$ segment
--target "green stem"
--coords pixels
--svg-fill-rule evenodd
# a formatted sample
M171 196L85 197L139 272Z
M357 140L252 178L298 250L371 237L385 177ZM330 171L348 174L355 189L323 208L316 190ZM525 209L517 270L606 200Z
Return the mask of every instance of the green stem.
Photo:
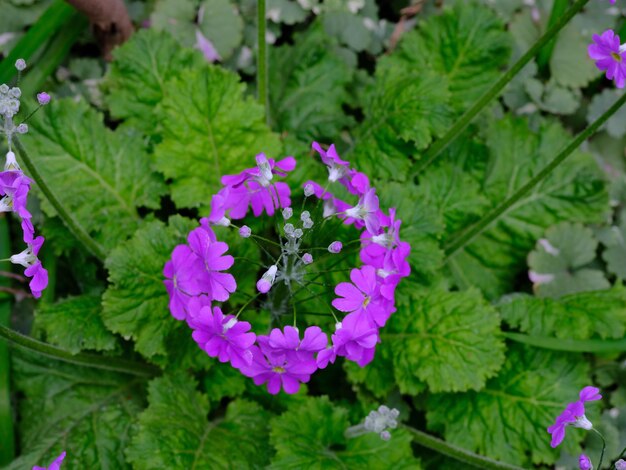
M501 334L508 339L520 343L539 348L559 351L589 353L599 353L597 354L626 352L626 339L612 340L591 339L585 340L562 339L553 337L537 336L511 332L505 332Z
M489 212L475 224L451 239L445 247L445 253L448 258L468 244L477 236L481 234L489 225L495 221L549 175L557 167L580 146L583 142L597 131L626 101L626 92L601 116L573 139L555 158L509 198Z
M0 343L0 466L8 465L14 459L14 441L13 420L10 399L10 359L8 347L5 343ZM6 257L11 255L11 249L9 229L7 218L4 215L0 217L0 256ZM3 294L0 298L0 326L7 327L10 325L11 301L11 297ZM10 279L3 277L0 280L0 285L5 286L10 286Z
M598 464L596 468L601 469L606 448L606 443L605 439L601 433L597 430L594 428L592 428L592 432L593 431L601 438L602 442L602 448L600 458Z
M433 144L424 155L422 161L411 174L410 179L412 179L430 165L447 147L471 122L490 101L499 95L503 89L517 74L548 42L554 38L557 34L569 21L574 16L590 1L588 0L577 0L575 4L562 16L558 20L506 73L488 90L460 117L452 128L440 139Z
M73 235L95 256L101 260L105 259L106 253L103 247L90 236L69 211L66 210L53 191L47 184L38 170L34 162L30 157L17 137L13 135L13 143L30 174L37 184L40 189L54 208L61 219Z
M520 467L502 462L474 453L462 448L449 443L443 440L409 426L403 425L403 427L413 435L413 439L417 444L456 460L473 466L477 468L491 470L499 470L503 469L510 470L524 470Z
M72 354L71 352L62 349L21 334L4 326L0 325L0 337L25 350L32 351L44 356L70 363L93 368L123 373L131 375L146 377L152 377L157 375L161 372L157 367L147 364L143 364L119 358L87 353Z
M557 39L554 39L541 49L537 57L537 64L540 71L545 72L553 51ZM570 0L554 0L552 9L548 23L547 28L550 29L566 11Z
M268 70L267 55L266 32L266 0L257 0L257 49L258 53L257 58L257 83L258 101L264 108L266 121L269 125L268 83Z

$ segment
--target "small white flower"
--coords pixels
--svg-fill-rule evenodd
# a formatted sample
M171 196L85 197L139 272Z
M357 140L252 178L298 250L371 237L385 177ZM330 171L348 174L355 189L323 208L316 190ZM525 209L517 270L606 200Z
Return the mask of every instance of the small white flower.
M24 59L20 58L15 63L15 68L19 71L21 72L22 71L26 68L26 63Z

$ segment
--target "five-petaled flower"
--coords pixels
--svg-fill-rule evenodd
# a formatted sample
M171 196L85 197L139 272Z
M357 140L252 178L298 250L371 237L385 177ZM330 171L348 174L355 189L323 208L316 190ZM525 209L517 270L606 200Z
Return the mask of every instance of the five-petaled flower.
M599 393L599 389L591 386L586 386L579 392L579 400L568 404L565 409L556 419L555 423L546 429L552 436L551 445L554 449L563 441L565 434L565 428L569 425L589 430L594 426L592 424L585 415L585 402L600 400L602 397Z

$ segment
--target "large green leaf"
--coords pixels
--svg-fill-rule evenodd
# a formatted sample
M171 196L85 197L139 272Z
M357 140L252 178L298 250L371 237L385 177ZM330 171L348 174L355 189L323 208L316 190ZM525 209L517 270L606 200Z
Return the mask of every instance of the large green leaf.
M491 9L475 2L457 2L453 8L445 10L442 15L434 15L424 22L413 32L406 34L399 47L392 57L395 62L403 63L409 68L420 71L430 70L435 72L448 82L451 98L451 103L456 110L463 111L482 95L484 91L498 79L509 58L511 47L510 35L506 33L503 23Z
M159 221L150 222L136 232L132 239L114 249L107 259L105 264L109 272L110 285L103 297L103 317L105 324L110 330L136 342L135 349L145 357L160 365L175 364L180 361L196 360L202 352L191 338L191 331L186 324L176 320L171 316L168 306L168 295L163 282L164 278L162 273L164 265L169 259L175 246L185 242L188 232L198 224L178 216L173 216L167 226Z
M203 0L200 6L201 15L199 28L206 38L210 40L219 54L222 60L226 59L231 56L235 48L240 45L243 38L243 21L235 4L229 0Z
M63 470L121 470L130 468L125 460L123 452L129 441L129 434L132 423L141 408L143 393L141 379L54 361L22 352L12 358L15 389L25 396L19 401L20 419L19 425L22 453L6 470L22 470L37 465L46 465L64 451L68 453L63 466Z
M578 293L565 296L559 299L539 298L524 294L517 294L503 298L497 306L504 320L509 324L531 335L544 336L554 336L566 339L589 339L595 336L602 338L622 338L626 329L626 289L621 286L617 286L610 290Z
M135 470L160 470L165 468L174 470L252 468L261 468L268 458L267 430L267 414L258 404L238 399L229 404L224 416L207 420L210 408L207 396L197 391L195 381L185 374L180 372L153 380L149 385L149 406L139 417L139 422L126 453Z
M178 42L167 33L151 29L143 29L134 34L130 40L113 51L114 58L104 82L105 100L113 117L127 120L132 126L149 134L155 134L160 120L156 107L162 100L167 82L179 74L181 70L200 62L199 54L181 47Z
M31 132L23 137L24 143L42 176L53 190L62 204L78 221L93 238L106 248L111 249L134 232L141 220L137 211L137 207L157 208L165 188L160 176L151 171L151 163L141 136L126 130L111 131L104 126L101 115L83 101L63 99L53 101L29 121ZM54 214L53 207L46 203L43 207L50 216Z
M271 422L271 432L270 439L277 452L272 461L270 469L361 469L365 468L374 470L391 468L398 469L421 469L419 461L414 458L410 445L411 436L404 430L392 430L392 439L384 442L376 433L370 433L356 438L348 439L344 436L344 431L350 426L347 409L333 405L326 397L307 397Z
M308 143L315 140L323 141L333 139L339 136L341 130L353 121L341 108L351 99L347 87L352 82L353 70L338 53L338 45L317 26L312 26L304 33L297 36L293 46L286 45L271 49L270 62L270 87L271 117L281 131L291 133Z
M172 197L178 207L208 207L211 197L220 187L220 177L225 174L237 173L250 166L254 166L254 156L262 151L272 158L280 157L281 145L277 135L273 134L265 124L263 109L250 97L244 97L245 87L235 74L219 67L207 65L201 68L182 71L179 77L167 82L162 103L163 141L156 147L155 154L158 169L168 178L172 179L171 187Z
M489 298L495 298L512 289L515 278L526 270L524 260L528 253L547 228L563 220L575 222L602 222L609 208L607 191L603 176L590 155L575 151L570 157L501 216L486 230L448 260L448 265L455 281L460 287L479 286ZM485 135L489 154L483 170L475 173L492 205L497 205L511 196L533 176L546 166L569 141L570 136L557 122L543 121L536 132L529 131L529 123L524 119L507 117L493 122L486 127ZM473 160L460 162L465 170L472 171Z
M484 391L461 394L450 394L432 395L428 402L427 416L429 427L443 432L447 441L472 451L508 462L529 467L531 463L554 463L560 452L550 448L550 437L546 430L569 402L576 400L580 389L588 384L587 365L580 357L533 349L511 348L507 360L499 376L489 381ZM571 427L564 446L572 450L576 449L575 443L583 438L583 433Z
M78 297L71 297L59 301L54 304L41 304L36 312L35 319L36 328L41 329L45 332L47 341L71 352L76 353L86 349L102 351L113 350L117 344L115 336L104 326L101 316L102 308L100 295L83 295Z
M452 392L483 388L486 379L493 377L504 361L504 343L500 335L500 321L497 312L482 297L479 291L472 289L462 292L446 292L440 289L433 289L424 295L413 295L406 305L399 306L398 310L391 318L389 327L382 332L383 341L392 341L394 367L398 382L426 382L432 392Z

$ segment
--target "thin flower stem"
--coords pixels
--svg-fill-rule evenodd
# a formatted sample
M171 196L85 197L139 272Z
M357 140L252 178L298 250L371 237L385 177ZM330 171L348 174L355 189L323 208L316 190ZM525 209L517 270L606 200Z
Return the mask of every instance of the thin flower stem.
M260 291L259 293L249 299L239 310L236 315L235 318L238 318L243 311L256 299L261 295Z
M34 162L30 157L18 138L14 135L13 143L30 174L46 197L50 203L55 209L61 219L73 235L95 256L103 262L106 257L106 253L103 247L93 239L74 217L61 203L54 192L47 184L39 172Z
M253 234L251 234L251 238L254 238L260 240L278 247L282 248L282 245L266 238Z
M268 98L268 64L267 55L266 32L266 0L257 0L257 75L257 82L258 102L264 107L266 124L270 123L270 116Z
M11 405L11 366L9 349L7 344L0 342L0 439L2 451L0 454L0 466L8 465L13 460L15 447L15 438L13 424L13 415ZM3 214L0 218L0 255L7 256L11 254L11 244L8 221ZM4 295L0 299L0 325L7 328L10 326L11 308L11 297ZM8 287L11 282L7 279L0 278L0 286Z
M160 369L149 364L143 364L119 358L87 353L72 354L71 352L62 349L21 334L0 324L0 338L4 339L23 349L34 352L47 357L58 360L87 367L123 373L131 375L147 377L153 377L160 374Z
M428 150L423 156L421 162L414 171L409 175L411 180L428 167L495 97L497 97L504 88L533 57L549 43L570 20L573 17L590 1L588 0L577 0L571 8L557 20L531 48L522 56L517 61L505 74L470 107L456 122L441 139L437 140Z
M539 52L537 56L537 64L540 71L544 72L546 69L550 60L557 39L554 39L546 44ZM567 9L570 0L555 0L553 3L552 8L548 22L548 29L554 25Z
M605 439L601 433L595 428L592 427L592 431L593 431L601 438L602 442L602 448L600 457L599 462L597 468L601 470L606 447L606 443Z
M446 456L481 469L492 470L523 470L523 468L514 465L499 461L474 453L414 428L406 425L400 425L405 429L412 434L414 442L421 446L425 447Z
M446 255L446 259L448 259L471 242L474 238L478 236L509 209L530 192L533 188L547 177L588 138L593 134L616 112L626 103L626 93L624 93L606 112L573 139L555 158L509 198L489 212L476 223L455 237L452 237L448 244L444 247Z

